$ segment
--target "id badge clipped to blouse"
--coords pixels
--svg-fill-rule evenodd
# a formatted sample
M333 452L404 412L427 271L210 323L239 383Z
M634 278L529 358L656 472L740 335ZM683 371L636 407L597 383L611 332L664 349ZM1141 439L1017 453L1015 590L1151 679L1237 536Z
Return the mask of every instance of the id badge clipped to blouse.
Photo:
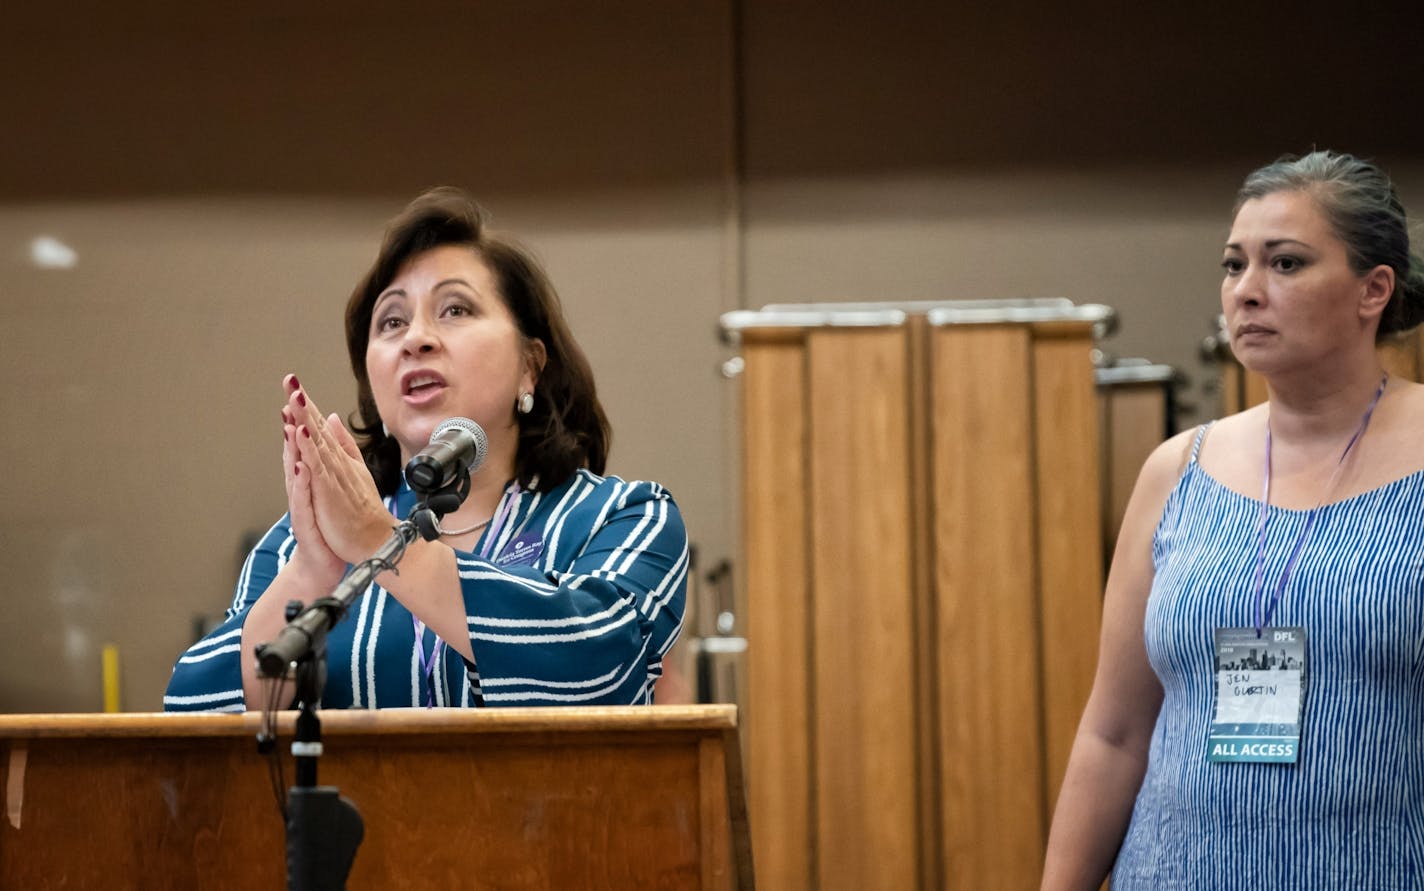
M1258 635L1256 628L1217 628L1214 632L1216 707L1209 738L1209 759L1213 762L1251 762L1296 763L1299 756L1301 723L1306 685L1307 638L1303 627L1267 627Z

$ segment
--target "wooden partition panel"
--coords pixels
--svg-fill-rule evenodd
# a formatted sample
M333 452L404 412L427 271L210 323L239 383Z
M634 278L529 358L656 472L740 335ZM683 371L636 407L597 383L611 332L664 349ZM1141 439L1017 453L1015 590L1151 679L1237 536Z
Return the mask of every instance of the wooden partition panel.
M1036 885L1044 839L1042 804L1043 748L1039 709L1041 682L1036 593L1031 338L1026 327L954 326L933 330L931 402L939 656L938 679L941 697L939 763L942 779L944 871L950 888L1027 888Z
M758 876L764 887L778 889L816 888L811 831L813 808L810 711L812 706L809 628L811 620L807 546L809 534L806 419L809 401L804 330L758 332L744 340L744 458L743 520L746 539L757 544L746 548L747 636L757 644L749 647L747 692L748 792Z
M815 330L809 335L811 508L813 609L813 682L818 870L820 888L911 888L918 882L914 690L914 635L910 564L908 345L905 327L883 329Z
M913 596L917 749L917 792L919 800L920 840L920 888L932 889L946 887L942 849L942 809L938 751L940 719L938 611L935 594L935 573L934 502L931 481L932 453L930 326L922 314L908 317L910 407L910 459L911 573Z
M751 888L734 707L703 707L324 712L320 780L337 786L358 808L366 826L347 888L385 889L411 886L520 889ZM0 825L0 888L96 888L271 889L285 886L283 829L265 763L254 747L259 715L129 715L0 716L0 784L6 791L6 814ZM282 720L284 742L291 739L292 714Z
M1038 614L1042 656L1042 694L1045 741L1045 814L1052 815L1080 717L1091 690L1096 664L1104 577L1101 556L1101 487L1099 478L1098 407L1091 354L1092 336L1087 325L1062 323L1033 326L1033 360L1039 585Z
M776 889L1027 888L1037 884L1051 803L1093 675L1102 585L1095 373L1090 363L1091 313L1050 301L1025 314L1018 307L864 304L841 307L774 307L734 320L743 344L748 640L752 674L748 717L753 827L760 881Z
M1099 426L1105 438L1101 445L1105 454L1100 464L1105 477L1103 481L1102 531L1104 566L1112 554L1128 502L1143 464L1152 451L1165 439L1166 394L1160 383L1145 383L1128 386L1112 386L1100 398L1102 420Z

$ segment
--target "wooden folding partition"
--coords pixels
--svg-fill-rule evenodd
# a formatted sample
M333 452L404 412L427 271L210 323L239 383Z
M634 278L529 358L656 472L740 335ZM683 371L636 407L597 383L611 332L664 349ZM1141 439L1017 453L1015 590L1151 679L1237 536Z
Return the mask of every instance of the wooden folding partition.
M1104 566L1110 561L1131 494L1142 466L1155 448L1176 432L1176 407L1174 390L1178 379L1177 371L1170 366L1148 363L1144 360L1134 360L1136 364L1123 364L1097 369L1095 374L1100 414L1103 522L1102 531Z
M749 532L760 544L748 550L748 627L758 643L748 648L749 702L761 703L763 720L748 724L748 749L758 751L764 780L747 786L752 811L765 815L769 828L754 851L765 860L757 874L765 887L913 887L917 882L916 797L902 794L915 778L916 738L906 734L914 716L914 651L906 502L910 485L906 341L899 329L773 331L747 340L745 410L767 420L747 429L745 512Z
M324 712L320 781L336 785L359 809L366 827L348 888L711 889L752 888L734 706ZM283 828L263 758L254 749L259 715L127 715L0 715L0 787L5 790L6 813L0 821L0 888L98 888L271 889L285 887ZM282 715L282 738L291 740L292 714Z
M734 319L743 357L744 511L748 654L748 790L758 877L766 888L1030 888L1037 880L1048 816L1094 668L1101 588L1097 413L1090 353L1093 326L1073 307L1047 312L968 313L946 306L923 313L861 307L843 312L747 314Z

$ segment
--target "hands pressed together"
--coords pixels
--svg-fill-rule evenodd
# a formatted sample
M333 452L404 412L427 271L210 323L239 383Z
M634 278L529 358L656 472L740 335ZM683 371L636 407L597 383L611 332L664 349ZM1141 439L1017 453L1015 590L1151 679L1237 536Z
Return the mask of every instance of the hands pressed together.
M354 440L336 413L323 417L293 374L284 378L285 403L282 410L283 430L283 468L291 524L298 546L292 558L309 577L334 585L344 573L346 565L366 559L387 539L394 524Z

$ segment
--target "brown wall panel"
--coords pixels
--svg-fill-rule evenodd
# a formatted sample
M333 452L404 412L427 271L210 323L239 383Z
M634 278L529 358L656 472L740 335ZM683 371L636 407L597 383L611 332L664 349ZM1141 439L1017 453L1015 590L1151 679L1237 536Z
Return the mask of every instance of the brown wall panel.
M359 0L332 9L258 0L236 12L205 5L177 5L144 15L91 0L60 5L9 4L0 38L0 83L8 84L1 107L7 138L0 143L0 197L22 197L228 193L363 194L412 191L448 181L480 192L620 188L705 181L719 175L724 151L724 100L730 36L725 2L673 4L636 0L615 5L501 0L472 4L417 0L398 7Z
M834 175L872 170L965 166L1095 164L1245 158L1260 164L1285 151L1349 144L1360 153L1419 152L1424 146L1424 118L1404 111L1415 107L1422 77L1406 67L1379 63L1378 41L1389 34L1424 34L1424 8L1413 2L1373 6L1368 22L1345 28L1338 8L1310 0L1286 17L1270 4L1237 4L1228 9L1170 4L1083 3L1036 6L1030 16L1015 4L749 2L745 5L748 168L753 176ZM1250 126L1232 126L1221 105L1264 83L1287 83L1303 103L1255 104L1235 116ZM1262 35L1246 52L1230 35ZM1301 65L1300 59L1329 60L1327 64Z

